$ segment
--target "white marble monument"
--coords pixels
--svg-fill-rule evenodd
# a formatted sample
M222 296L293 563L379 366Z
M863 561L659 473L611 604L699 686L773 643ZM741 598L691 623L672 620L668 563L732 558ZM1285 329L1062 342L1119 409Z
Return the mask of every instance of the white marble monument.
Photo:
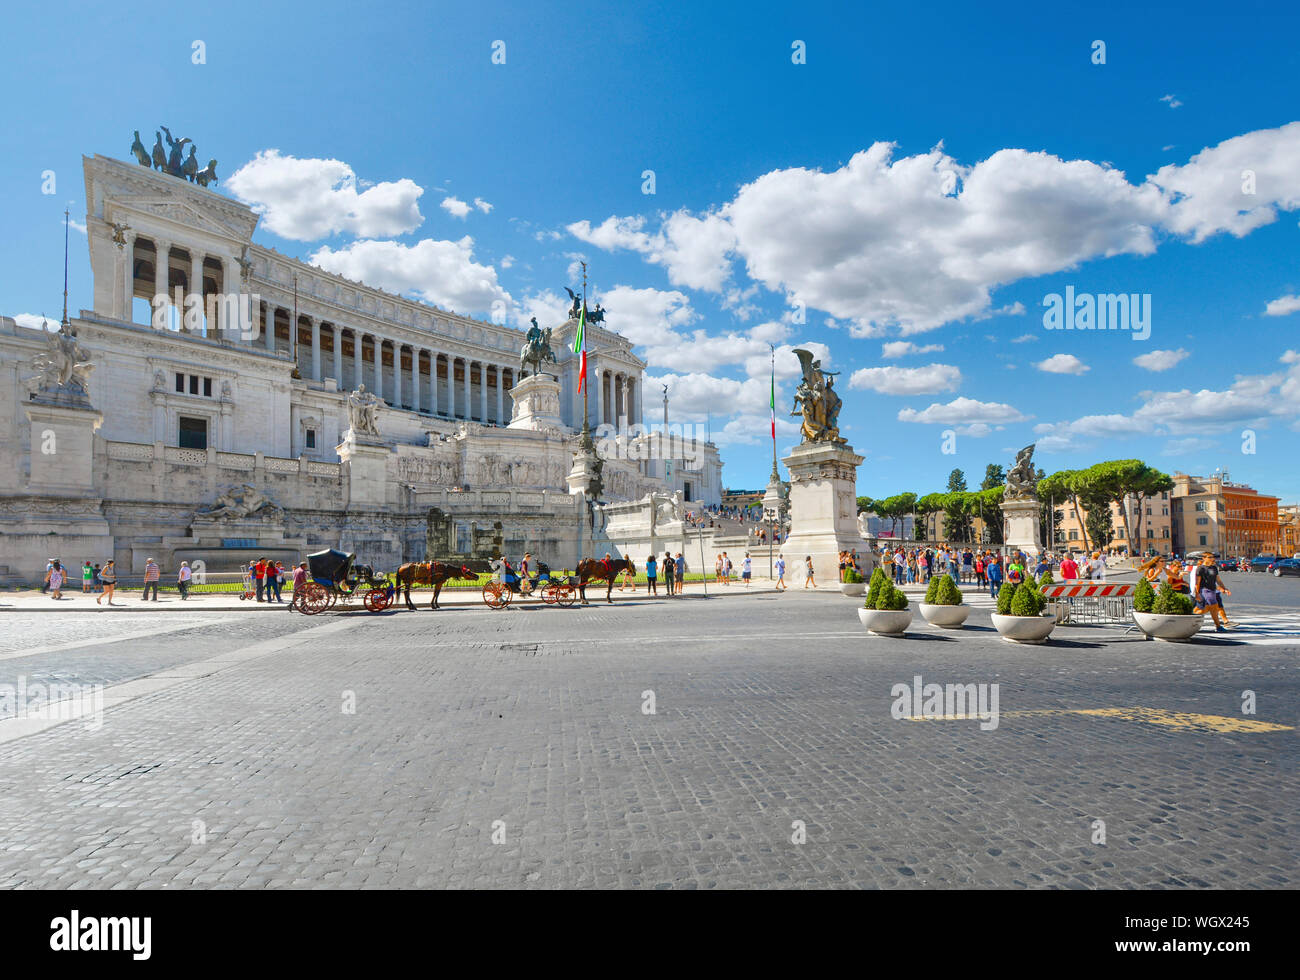
M862 541L857 520L856 491L856 468L865 460L846 444L829 442L806 442L796 447L783 461L791 475L789 501L791 532L781 547L795 582L806 556L811 556L818 585L837 586L839 579L838 555L840 551L862 550Z

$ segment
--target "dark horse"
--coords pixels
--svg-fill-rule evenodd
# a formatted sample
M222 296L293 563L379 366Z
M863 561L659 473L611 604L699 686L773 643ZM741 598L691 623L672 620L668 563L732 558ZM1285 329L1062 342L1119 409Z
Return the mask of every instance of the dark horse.
M438 610L438 598L442 587L449 579L476 579L477 574L464 565L456 566L435 561L407 563L401 565L396 573L397 588L403 591L407 609L414 611L417 607L413 604L410 593L412 585L432 585L434 590L430 608Z
M607 561L603 559L583 559L579 561L576 570L579 580L579 590L582 603L587 604L585 589L589 580L603 580L607 582L607 602L612 603L611 593L614 582L625 570L634 576L636 575L635 565L630 559L620 558Z

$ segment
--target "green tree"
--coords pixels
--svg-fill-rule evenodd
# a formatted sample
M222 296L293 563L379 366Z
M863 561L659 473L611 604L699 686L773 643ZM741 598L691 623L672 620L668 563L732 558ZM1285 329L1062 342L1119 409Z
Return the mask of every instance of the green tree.
M875 501L869 496L857 496L857 509L858 513L870 513L874 511Z
M1078 491L1080 470L1061 470L1040 479L1037 485L1037 491L1041 499L1047 499L1050 506L1057 502L1064 504L1068 502L1072 507L1076 521L1083 530L1084 538L1083 544L1086 551L1089 547L1087 526L1081 515L1080 501Z
M956 492L963 492L967 490L967 483L963 471L958 468L954 468L950 473L947 484L947 489L949 493Z
M922 519L917 524L914 536L917 541L924 540L932 536L929 529L929 516L943 511L945 507L944 499L947 495L943 493L931 493L920 497L914 502L914 511Z
M1001 485L976 492L972 506L972 517L978 516L983 520L989 536L989 544L1003 544L1003 523L1001 513L1001 504L1005 486Z
M970 540L972 528L971 513L973 503L977 504L977 495L964 491L954 491L944 495L944 538L951 542L966 542Z
M1005 473L1003 467L999 464L991 463L986 465L986 471L984 479L981 484L981 490L986 490L1005 485Z

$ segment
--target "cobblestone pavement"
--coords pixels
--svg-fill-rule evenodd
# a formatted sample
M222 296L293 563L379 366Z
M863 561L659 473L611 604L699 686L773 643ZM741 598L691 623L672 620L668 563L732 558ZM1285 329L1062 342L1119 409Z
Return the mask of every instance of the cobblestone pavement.
M1050 647L1022 647L1000 641L980 608L961 633L933 630L918 620L902 640L866 636L857 620L855 602L833 594L792 594L632 602L563 610L535 607L321 617L231 615L193 630L0 660L6 675L57 671L107 682L244 650L252 653L214 673L186 676L107 711L97 731L75 721L0 745L0 887L747 887L1296 887L1300 874L1293 815L1298 797L1296 646L1233 636L1194 645L1150 643L1112 628L1064 629ZM977 719L897 720L891 713L896 683L911 686L917 674L928 684L999 684L1000 724L986 732ZM16 612L2 621L46 647L68 641L57 616L27 625ZM1287 594L1241 585L1238 608L1277 607ZM1244 691L1254 691L1258 714L1242 715ZM137 633L143 613L122 626Z

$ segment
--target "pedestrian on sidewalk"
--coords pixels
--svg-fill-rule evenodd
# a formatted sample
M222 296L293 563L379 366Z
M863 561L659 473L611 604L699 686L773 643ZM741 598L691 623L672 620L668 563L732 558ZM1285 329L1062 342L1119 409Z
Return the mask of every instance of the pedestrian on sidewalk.
M990 559L986 569L991 597L996 600L1003 580L1003 572L998 558L995 553Z
M47 577L47 581L52 599L59 600L62 598L61 589L64 579L64 570L59 562L55 561Z
M750 587L752 571L752 563L750 554L746 553L742 563L742 578L745 589Z
M264 601L263 595L265 586L266 568L267 563L265 558L259 558L253 568L253 572L255 580L256 594L256 601L260 603Z
M82 570L82 590L83 594L90 594L93 588L93 584L94 570L90 561L88 560L83 563Z
M683 591L686 572L686 565L685 560L681 552L678 552L674 561L676 577L676 586L678 595Z
M667 596L671 598L674 594L675 563L672 558L671 553L666 551L662 564L663 577Z
M654 553L651 553L646 561L647 589L648 594L657 596L657 562Z
M775 570L777 577L775 588L779 591L785 591L788 587L784 581L786 566L783 554L777 556L775 564Z
M148 601L150 590L154 591L152 601L158 601L158 586L160 575L159 567L153 558L149 557L146 561L144 581L144 590L141 601Z
M100 604L102 599L107 598L109 607L113 605L112 599L115 591L116 581L116 574L115 563L113 559L109 559L98 573L103 586L103 594L97 596L97 604Z
M53 569L56 561L55 557L47 558L47 563L43 579L43 583L41 589L41 594L46 594L49 589L49 581L50 573Z
M975 557L973 566L974 570L975 582L978 587L982 587L986 584L985 571L985 560L983 552Z
M810 586L815 589L817 587L815 582L813 562L810 554L805 557L805 578L804 589Z
M289 611L300 608L300 600L305 597L305 589L307 578L307 567L306 562L300 562L293 572L292 579L293 591Z
M278 561L268 562L267 573L267 603L271 602L271 594L274 593L275 602L283 604L283 600L281 596L281 590L284 574L282 565Z
M180 597L182 601L187 600L192 574L188 561L182 561L178 570L177 584Z
M93 567L93 586L95 594L102 594L103 590L103 583L101 575L102 569L100 563L95 563Z

